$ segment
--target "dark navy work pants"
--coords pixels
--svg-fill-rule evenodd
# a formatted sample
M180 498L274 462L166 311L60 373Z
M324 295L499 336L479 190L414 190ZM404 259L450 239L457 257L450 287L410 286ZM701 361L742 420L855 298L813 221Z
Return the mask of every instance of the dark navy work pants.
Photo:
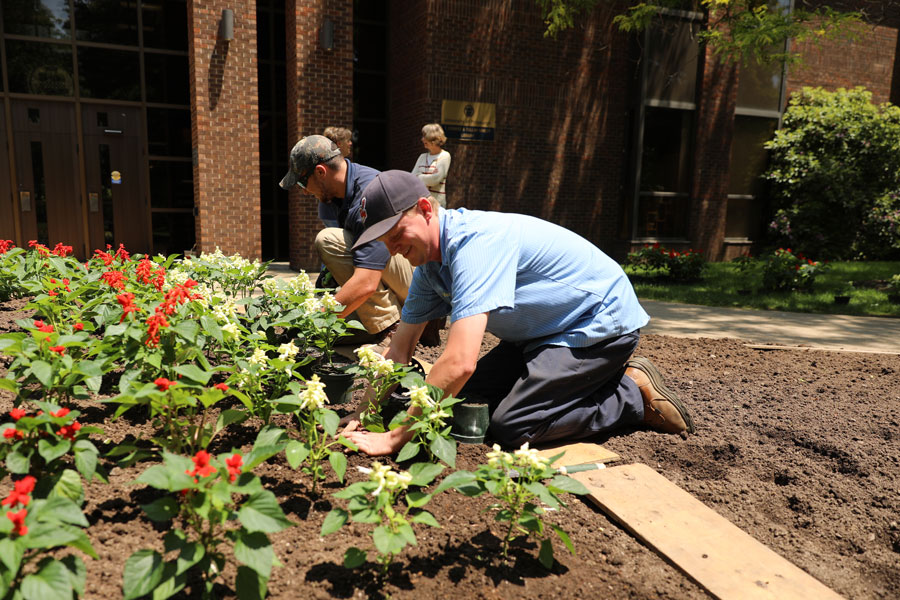
M559 441L575 441L617 428L643 422L643 405L639 389L630 378L624 376L625 363L638 345L639 330L583 348L570 348L548 345L523 353L519 345L503 341L478 361L476 369L458 396L474 402L478 398L489 404L491 417L488 438L507 447L520 447L525 441L532 444Z

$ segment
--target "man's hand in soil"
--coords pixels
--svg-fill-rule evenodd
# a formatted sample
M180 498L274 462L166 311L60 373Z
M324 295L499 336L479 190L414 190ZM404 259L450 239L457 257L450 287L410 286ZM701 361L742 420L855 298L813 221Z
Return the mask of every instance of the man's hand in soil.
M399 451L412 437L412 433L406 431L406 428L400 428L384 433L377 433L369 432L363 429L356 429L350 430L350 425L344 430L343 435L352 442L357 445L360 451L372 456L380 456L393 454ZM358 427L358 420L356 424Z

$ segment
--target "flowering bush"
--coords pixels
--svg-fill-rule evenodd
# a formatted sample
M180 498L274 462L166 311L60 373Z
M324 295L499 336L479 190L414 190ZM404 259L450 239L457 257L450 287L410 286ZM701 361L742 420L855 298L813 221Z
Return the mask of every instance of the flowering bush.
M380 411L381 404L387 394L399 384L407 388L417 385L421 385L424 381L421 375L415 372L412 367L395 363L377 353L372 346L362 346L355 351L360 362L346 371L361 377L365 381L367 406L360 416L360 424L371 432L385 432L385 428Z
M202 579L204 597L210 596L215 582L223 571L229 555L238 563L235 588L238 597L255 598L265 596L266 583L277 560L267 534L279 532L291 526L272 492L263 489L259 478L252 474L239 453L234 452L214 458L204 450L199 450L190 458L165 452L163 464L149 467L134 481L170 493L142 507L150 519L157 522L175 521L164 537L166 553L178 553L168 562L160 552L149 549L138 550L127 560L123 581L124 599L129 600L150 594L157 599L169 598L184 589L190 576L195 573ZM231 551L227 553L221 547L230 543Z
M237 254L227 257L217 246L213 253L201 253L200 257L184 261L183 268L189 270L193 279L205 283L211 288L220 290L227 296L235 298L242 298L249 297L259 284L271 261L262 263L258 260L251 262Z
M21 279L24 274L24 258L25 250L15 246L14 242L10 240L0 240L0 302L8 300L21 295L24 291L20 283Z
M408 430L413 433L413 437L398 453L397 460L401 462L415 458L423 449L431 462L438 458L451 467L455 467L455 461L457 450L456 440L450 436L451 426L448 422L453 418L452 406L463 400L449 395L443 399L443 390L427 383L421 386L414 386L409 391L411 409L407 412L401 412L396 415L390 425L391 429L408 425Z
M795 290L807 290L811 288L816 278L826 267L823 263L806 258L802 253L795 254L789 249L779 248L771 255L766 258L763 268L763 287L768 290L778 291Z
M770 168L764 176L771 184L776 210L770 230L776 243L791 246L811 255L832 259L848 259L862 255L870 259L890 259L900 256L900 244L896 235L889 237L900 222L900 205L896 193L900 186L900 108L887 103L876 105L871 102L872 95L862 87L832 91L805 87L792 96L781 127L766 147L770 152Z
M340 419L339 415L326 407L328 400L324 390L325 384L320 381L317 375L313 375L302 390L296 382L291 384L294 395L283 397L274 402L280 412L294 413L300 425L299 432L304 441L292 440L286 444L285 451L286 458L290 466L295 469L303 465L303 471L312 477L312 492L316 493L318 481L326 479L322 464L323 460L327 458L339 480L343 483L347 461L342 451L333 447L340 445L356 450L356 446L343 436L336 437Z
M60 495L44 498L32 497L36 479L29 475L15 481L13 490L1 503L6 509L6 518L0 518L0 597L39 600L49 598L67 598L84 595L86 568L80 556L76 554L61 555L61 550L68 546L96 559L97 555L83 529L89 525L78 504L71 499Z
M496 443L487 455L489 463L480 465L475 472L458 471L445 478L434 493L453 487L467 496L477 496L487 492L493 495L498 501L490 507L497 511L496 521L509 523L502 541L502 555L504 560L508 559L509 543L520 534L540 538L539 560L547 569L551 568L554 562L553 548L548 529L541 518L546 513L540 502L554 510L565 505L559 495L563 493L585 494L589 491L579 482L563 474L558 474L549 466L563 454L548 459L541 457L525 443L521 448L512 453L504 452ZM561 527L550 524L551 528L574 556L575 549L568 535ZM544 485L543 480L553 477Z
M358 467L361 472L369 475L369 480L355 483L336 493L333 497L349 501L347 510L336 508L329 512L322 525L321 535L325 536L338 530L349 520L360 523L377 524L371 534L382 575L387 573L394 556L400 553L408 545L417 543L413 524L423 524L435 527L440 527L433 515L422 508L430 501L433 495L418 490L408 491L409 486L428 486L445 467L429 463L419 463L412 465L408 471L395 471L375 460L370 468ZM367 551L352 546L345 553L344 566L351 569L360 566L366 561ZM401 509L396 505L404 494L405 507Z
M628 253L627 264L637 267L641 267L651 271L658 271L664 276L676 281L692 281L700 279L707 262L702 252L691 249L684 251L669 250L656 243L651 245L647 244L638 250Z

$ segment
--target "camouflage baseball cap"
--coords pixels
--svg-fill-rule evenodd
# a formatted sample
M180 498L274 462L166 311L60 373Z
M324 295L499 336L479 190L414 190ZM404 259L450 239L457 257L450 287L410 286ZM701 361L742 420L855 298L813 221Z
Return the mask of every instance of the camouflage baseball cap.
M290 169L280 183L280 187L288 191L301 180L304 188L306 180L316 165L323 163L341 154L334 142L322 135L311 135L303 138L295 144L290 154Z

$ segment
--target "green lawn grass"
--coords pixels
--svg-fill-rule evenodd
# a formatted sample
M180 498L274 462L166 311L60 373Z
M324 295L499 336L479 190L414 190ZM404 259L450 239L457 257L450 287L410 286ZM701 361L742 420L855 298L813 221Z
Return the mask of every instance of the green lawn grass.
M703 305L830 314L900 317L900 305L889 301L885 283L893 275L900 272L900 262L833 262L825 272L817 278L810 292L770 292L761 290L761 265L748 274L741 274L734 263L708 263L701 281L690 283L673 283L641 269L629 266L625 267L639 297L645 299ZM842 293L852 296L848 305L834 304L834 295ZM753 292L747 296L739 294L738 289L749 289Z

